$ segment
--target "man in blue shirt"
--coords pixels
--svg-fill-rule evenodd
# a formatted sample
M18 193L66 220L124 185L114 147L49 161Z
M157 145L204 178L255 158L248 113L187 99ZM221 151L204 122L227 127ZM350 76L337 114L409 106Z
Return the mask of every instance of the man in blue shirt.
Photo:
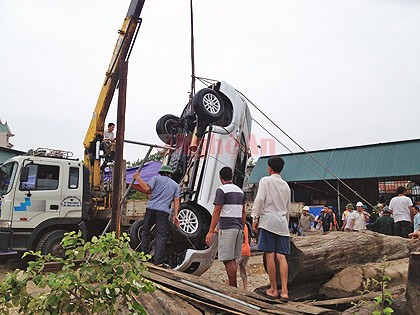
M156 175L147 183L142 180L137 172L132 176L140 184L140 191L150 195L149 201L146 207L146 210L141 237L141 246L142 250L145 254L149 254L151 250L150 246L151 242L151 229L156 223L156 242L155 253L153 263L159 266L163 266L165 257L167 234L172 201L174 204L174 209L173 224L179 227L179 221L178 217L179 207L179 185L171 178L173 171L171 167L167 165L163 165L159 172L160 175Z

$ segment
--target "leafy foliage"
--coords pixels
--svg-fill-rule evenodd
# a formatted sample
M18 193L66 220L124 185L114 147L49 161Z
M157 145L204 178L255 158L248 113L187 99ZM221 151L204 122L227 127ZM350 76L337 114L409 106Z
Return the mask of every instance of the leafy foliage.
M392 296L391 292L387 288L387 284L391 279L391 277L386 275L386 265L387 258L385 255L382 260L382 268L380 274L380 280L372 278L368 279L363 283L363 290L358 292L361 294L361 300L357 303L351 303L355 306L353 314L356 315L358 310L364 305L368 305L370 303L364 299L364 296L370 292L369 288L380 288L380 294L373 298L374 309L371 315L391 315L395 311L391 308L392 300Z
M51 315L60 314L116 314L123 309L127 310L132 314L146 314L143 306L136 300L135 296L142 293L154 292L155 288L145 277L146 271L145 261L150 257L132 250L129 245L129 237L125 234L120 238L116 238L114 233L109 233L98 238L94 236L90 242L85 242L80 232L73 231L65 234L61 244L66 252L66 259L31 251L24 254L24 256L33 256L35 260L30 261L26 271L18 270L9 274L0 286L0 314L9 314L9 310L14 307L19 307L19 313L32 315L39 314ZM62 266L60 271L53 273L44 273L44 269L49 262L57 262ZM37 293L29 292L28 287L32 283L40 289Z

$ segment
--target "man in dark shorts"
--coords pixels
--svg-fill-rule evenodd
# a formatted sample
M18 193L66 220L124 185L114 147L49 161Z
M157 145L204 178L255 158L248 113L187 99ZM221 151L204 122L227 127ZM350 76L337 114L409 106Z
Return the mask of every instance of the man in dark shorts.
M228 278L229 286L237 286L237 266L236 261L242 257L242 244L244 240L243 226L245 225L245 206L244 193L239 187L232 183L233 173L231 168L227 167L223 167L219 173L221 181L223 185L216 190L216 194L214 204L215 205L208 234L206 236L206 243L210 246L213 241L214 234L218 224L218 259L224 263Z
M263 251L266 259L266 267L270 282L270 288L264 293L270 298L280 298L281 301L287 302L289 298L287 285L288 279L288 266L285 254L290 254L289 214L290 210L290 189L287 183L281 178L280 174L284 165L284 160L278 156L273 156L268 161L268 173L271 175L264 177L260 180L257 195L253 205L252 213L253 221L253 229L258 231L258 250ZM281 282L281 292L278 292L276 276L277 272L275 260L278 259Z

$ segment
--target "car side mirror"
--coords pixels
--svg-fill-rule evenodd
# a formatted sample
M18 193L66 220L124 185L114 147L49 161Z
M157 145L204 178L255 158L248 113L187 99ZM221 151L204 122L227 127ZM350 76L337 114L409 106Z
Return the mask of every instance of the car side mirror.
M26 167L22 167L20 174L20 182L27 182L29 178L29 167L25 166Z

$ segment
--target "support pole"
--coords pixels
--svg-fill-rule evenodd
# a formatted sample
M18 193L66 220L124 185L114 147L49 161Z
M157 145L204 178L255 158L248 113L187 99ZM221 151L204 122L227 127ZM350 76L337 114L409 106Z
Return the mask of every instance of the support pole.
M121 234L121 226L122 214L120 202L122 193L123 156L125 125L126 101L127 78L128 70L128 63L124 62L120 64L119 75L119 93L118 98L117 121L116 146L114 170L113 185L112 206L111 227L111 231L116 231L116 237L119 238Z
M337 201L338 217L337 222L341 223L340 222L341 218L341 214L340 197L340 183L337 179Z
M408 273L408 277L406 289L406 299L407 301L406 306L406 310L407 314L416 314L420 309L420 252L412 252L409 261Z

